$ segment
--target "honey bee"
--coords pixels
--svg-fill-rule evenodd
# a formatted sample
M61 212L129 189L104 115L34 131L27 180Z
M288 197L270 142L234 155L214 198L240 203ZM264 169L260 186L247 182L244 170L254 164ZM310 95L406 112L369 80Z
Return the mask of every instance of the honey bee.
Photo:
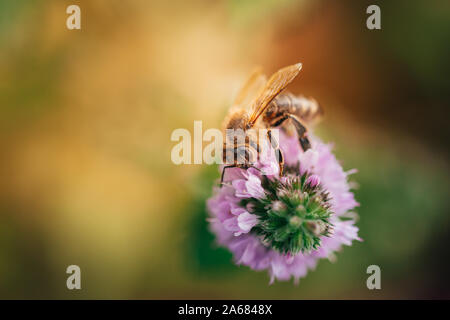
M284 159L278 143L271 132L271 128L283 126L289 118L295 128L298 135L300 145L305 152L312 146L307 136L307 129L305 122L310 123L323 113L315 99L308 99L302 96L296 96L288 92L281 93L298 75L302 67L301 62L278 70L267 81L260 69L254 71L245 84L240 90L224 122L225 138L223 150L223 157L224 165L221 177L221 185L223 185L225 170L233 167L237 167L246 169L252 167L259 156L260 148L255 130L249 130L262 128L267 129L267 137L271 146L275 151L279 167L279 175L283 176Z

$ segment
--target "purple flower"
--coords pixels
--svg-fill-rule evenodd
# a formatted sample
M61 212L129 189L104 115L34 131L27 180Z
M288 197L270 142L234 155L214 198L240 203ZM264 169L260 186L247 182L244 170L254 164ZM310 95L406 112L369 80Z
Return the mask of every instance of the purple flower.
M341 249L342 245L351 245L353 240L361 240L358 236L358 229L353 218L341 219L347 212L358 206L348 182L348 175L353 172L345 172L331 151L331 146L324 143L314 136L310 137L312 148L303 153L295 136L289 137L280 133L280 147L284 154L286 164L285 175L279 179L276 159L274 153L261 157L255 168L245 170L236 168L228 171L226 177L227 184L221 188L215 188L212 197L208 200L207 205L210 216L210 228L217 238L217 242L231 251L236 263L248 266L255 270L268 270L271 284L275 279L284 281L294 278L295 282L306 275L309 269L314 269L319 259L334 257L333 253Z
M313 188L320 184L320 177L317 175L310 175L307 179L305 183L305 185L309 186L309 187Z
M258 198L264 198L265 194L264 190L261 185L261 181L255 168L249 168L244 174L243 172L244 179L237 179L232 181L232 184L236 191L235 193L236 197L243 198L247 198L251 197Z

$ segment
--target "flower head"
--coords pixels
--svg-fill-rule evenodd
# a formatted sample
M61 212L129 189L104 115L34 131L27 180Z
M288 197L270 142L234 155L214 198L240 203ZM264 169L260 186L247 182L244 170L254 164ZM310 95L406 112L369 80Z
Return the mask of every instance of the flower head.
M236 263L245 265L255 270L268 270L272 281L277 280L288 280L293 277L296 281L307 274L308 269L314 269L319 259L329 257L344 245L351 245L353 240L362 240L357 236L358 229L351 218L343 219L344 214L358 205L350 189L347 179L348 174L342 168L332 153L330 146L325 144L315 137L311 137L312 147L307 152L302 151L295 136L289 137L280 133L280 147L285 155L286 166L284 176L278 177L276 158L272 155L261 157L255 168L246 169L234 168L231 173L227 174L229 183L222 188L215 188L213 196L207 201L211 230L216 234L218 243L232 251Z

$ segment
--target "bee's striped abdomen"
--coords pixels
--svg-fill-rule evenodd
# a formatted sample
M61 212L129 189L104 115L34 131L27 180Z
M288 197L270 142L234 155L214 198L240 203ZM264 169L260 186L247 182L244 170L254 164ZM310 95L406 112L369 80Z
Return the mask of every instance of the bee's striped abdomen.
M290 114L295 115L304 120L308 121L312 120L323 113L318 103L313 99L309 99L302 96L296 96L290 93L286 93L278 95L270 104L264 115L264 119L268 124L272 120L277 118L283 115Z

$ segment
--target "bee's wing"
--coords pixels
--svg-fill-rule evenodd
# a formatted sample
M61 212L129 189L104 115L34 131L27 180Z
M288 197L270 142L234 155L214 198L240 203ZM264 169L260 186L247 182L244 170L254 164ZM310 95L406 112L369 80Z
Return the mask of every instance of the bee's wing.
M246 82L239 91L233 104L233 107L249 109L252 104L258 95L263 89L266 84L267 80L265 76L262 72L262 68L258 67L252 72Z
M259 117L265 110L270 103L289 83L293 81L298 74L302 67L302 63L297 63L297 64L286 67L279 70L271 76L271 77L267 82L263 90L261 90L259 95L257 99L253 102L252 111L250 118L250 124L254 125L256 121Z
M237 117L241 118L243 117L248 118L250 113L251 107L256 99L263 90L267 80L264 74L262 74L262 68L258 67L251 73L249 77L245 83L241 88L238 93L231 107L229 108L228 113L223 122L222 127L225 128L229 123L233 119Z

